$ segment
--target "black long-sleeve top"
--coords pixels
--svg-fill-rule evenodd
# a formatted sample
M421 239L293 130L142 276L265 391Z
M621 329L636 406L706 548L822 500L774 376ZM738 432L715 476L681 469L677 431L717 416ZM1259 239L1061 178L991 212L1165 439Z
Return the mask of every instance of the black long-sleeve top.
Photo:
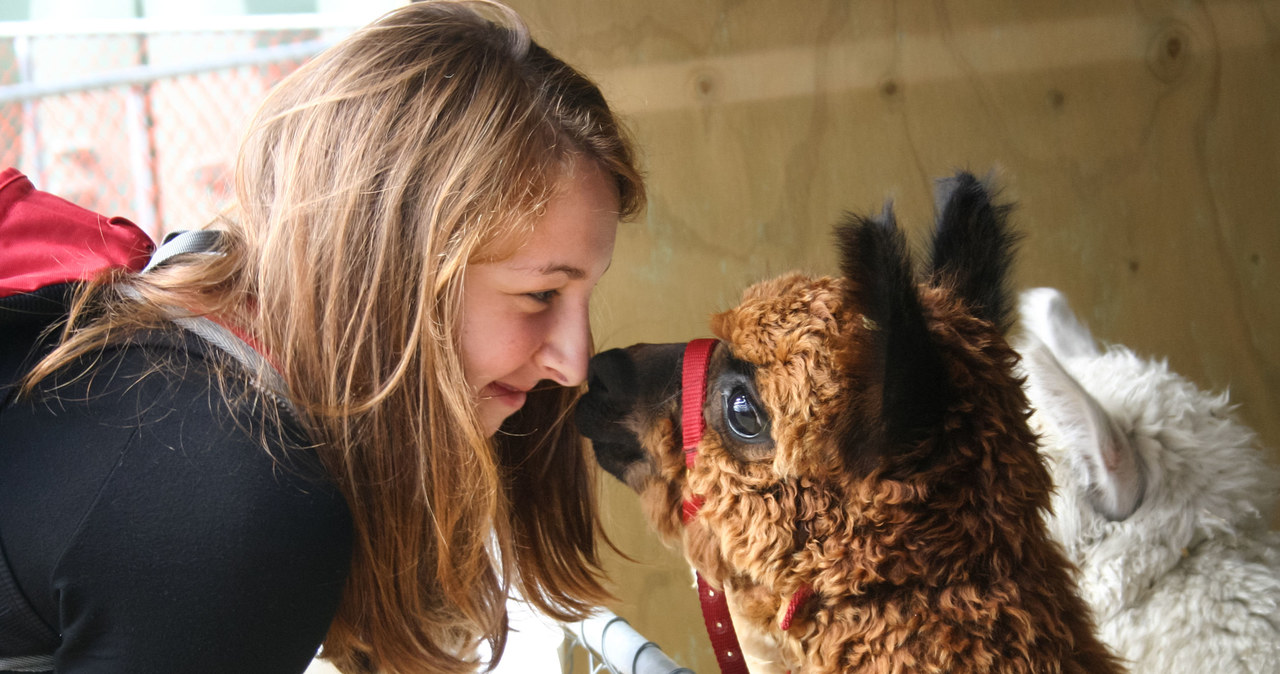
M217 673L224 674L303 672L323 638L340 600L351 557L351 519L344 501L327 479L299 429L287 412L280 426L264 420L259 410L270 398L250 396L228 407L209 373L212 360L222 355L201 340L176 329L171 333L151 334L136 343L108 348L92 361L70 366L32 398L11 400L0 409L0 549L11 572L10 590L44 625L33 633L0 635L0 655L26 654L3 649L54 649L56 672L71 674ZM32 348L34 332L8 325L0 331L0 373L18 370ZM0 591L0 613L6 600Z

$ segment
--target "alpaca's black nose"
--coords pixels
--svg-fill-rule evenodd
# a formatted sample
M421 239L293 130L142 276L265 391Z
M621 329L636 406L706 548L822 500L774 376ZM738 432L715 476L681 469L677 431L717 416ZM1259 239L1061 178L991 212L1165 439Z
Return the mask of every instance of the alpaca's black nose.
M616 424L630 412L638 391L635 365L625 349L612 349L596 355L590 359L587 380L588 390L578 403L576 413L576 423L581 432L596 443L610 440L616 435L625 436L629 431Z
M587 379L590 395L604 399L613 400L620 396L626 396L627 392L635 395L637 375L635 364L628 351L624 349L610 349L594 356L590 360Z
M577 413L579 429L593 440L601 440L605 435L625 430L615 424L631 412L642 400L651 403L667 399L679 390L681 358L684 344L637 344L623 349L611 349L596 355L590 360L588 372L588 391L578 404Z
M663 414L664 404L672 401L679 391L681 358L684 344L638 344L630 347L605 351L591 358L588 371L588 391L579 401L575 414L577 429L590 440L598 462L605 470L633 488L640 489L637 475L644 475L655 468L634 428L651 424L654 413Z
M609 401L613 404L625 404L639 398L656 401L679 392L680 372L685 343L652 344L640 343L621 349L613 349L600 353L591 359L588 372L589 395Z

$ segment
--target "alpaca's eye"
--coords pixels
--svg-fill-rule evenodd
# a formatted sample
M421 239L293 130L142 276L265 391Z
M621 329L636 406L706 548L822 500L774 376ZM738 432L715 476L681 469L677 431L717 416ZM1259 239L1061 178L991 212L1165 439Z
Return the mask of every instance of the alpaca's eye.
M764 416L759 410L757 404L744 387L736 387L725 399L725 419L730 430L744 440L753 440L758 439L765 427L766 423Z

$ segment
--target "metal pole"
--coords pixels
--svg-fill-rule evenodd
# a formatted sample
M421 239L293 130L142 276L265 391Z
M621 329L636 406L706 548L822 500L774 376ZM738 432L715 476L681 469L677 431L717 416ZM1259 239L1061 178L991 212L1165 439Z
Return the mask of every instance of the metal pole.
M22 153L30 159L24 159L24 164L31 167L39 185L46 185L47 181L44 172L45 164L40 141L36 99L21 99L22 115ZM14 48L17 65L19 87L34 82L34 66L32 54L32 41L30 36L14 36Z
M154 138L154 124L150 106L151 88L150 81L130 87L126 96L126 121L129 144L130 169L133 179L133 209L138 225L156 241L163 239L160 199ZM145 67L149 65L147 33L138 33L139 66Z
M587 649L601 658L610 671L620 674L695 674L689 669L678 665L655 644L636 631L626 620L601 608L594 616L580 622L566 625L565 629Z

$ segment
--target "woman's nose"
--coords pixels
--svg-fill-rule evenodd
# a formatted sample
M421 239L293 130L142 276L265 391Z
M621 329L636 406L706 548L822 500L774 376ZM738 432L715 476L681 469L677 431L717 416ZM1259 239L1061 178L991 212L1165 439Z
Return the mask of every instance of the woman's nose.
M570 387L580 385L586 379L592 341L587 307L585 303L578 307L565 307L563 313L556 318L548 334L547 339L538 353L540 365L548 371L548 378L564 386Z

